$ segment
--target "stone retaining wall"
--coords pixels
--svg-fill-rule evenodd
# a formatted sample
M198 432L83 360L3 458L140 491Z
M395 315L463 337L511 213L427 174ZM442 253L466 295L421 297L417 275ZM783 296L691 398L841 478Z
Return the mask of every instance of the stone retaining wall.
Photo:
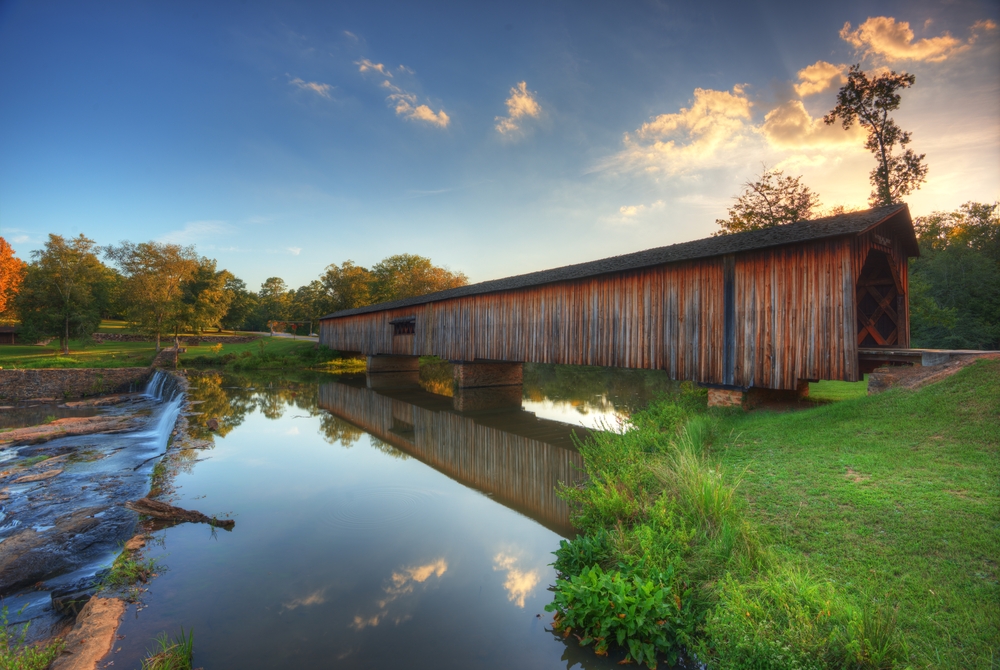
M0 370L0 399L7 401L14 401L45 398L61 400L101 394L129 392L142 390L151 373L151 368L128 368L50 369Z

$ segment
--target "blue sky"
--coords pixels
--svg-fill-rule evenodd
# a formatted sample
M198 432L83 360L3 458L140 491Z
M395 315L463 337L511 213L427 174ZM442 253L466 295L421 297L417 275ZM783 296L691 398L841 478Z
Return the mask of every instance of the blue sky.
M823 206L865 206L873 163L858 134L823 125L820 117L831 109L846 64L906 70L918 77L895 116L931 167L927 185L907 200L914 215L1000 198L1000 10L991 2L746 3L486 3L24 2L0 3L0 232L24 258L50 234L85 234L102 244L151 239L193 245L256 288L270 275L297 286L316 278L328 264L350 259L367 266L393 253L419 253L479 281L708 236L742 185L766 164L799 176L820 195Z

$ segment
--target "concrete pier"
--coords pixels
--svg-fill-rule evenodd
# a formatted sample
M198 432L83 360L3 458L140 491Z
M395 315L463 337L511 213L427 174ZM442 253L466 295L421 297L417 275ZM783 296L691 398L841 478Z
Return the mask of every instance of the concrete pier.
M476 388L510 386L520 386L523 382L523 363L491 362L478 362L454 361L454 380L457 388Z

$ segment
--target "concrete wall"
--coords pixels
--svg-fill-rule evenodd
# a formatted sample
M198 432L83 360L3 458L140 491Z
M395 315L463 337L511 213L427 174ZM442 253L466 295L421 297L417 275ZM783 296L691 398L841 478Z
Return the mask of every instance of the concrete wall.
M58 369L0 370L0 399L10 401L49 398L58 400L110 393L116 393L142 390L151 374L151 368Z

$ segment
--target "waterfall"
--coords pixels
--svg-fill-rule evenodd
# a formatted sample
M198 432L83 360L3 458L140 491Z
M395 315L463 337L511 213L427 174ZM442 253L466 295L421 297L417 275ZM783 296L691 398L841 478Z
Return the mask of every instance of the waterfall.
M165 448L170 434L180 412L184 399L184 395L173 376L156 369L148 382L143 394L161 404L153 429L142 433L138 436L153 438L149 443L159 448Z

